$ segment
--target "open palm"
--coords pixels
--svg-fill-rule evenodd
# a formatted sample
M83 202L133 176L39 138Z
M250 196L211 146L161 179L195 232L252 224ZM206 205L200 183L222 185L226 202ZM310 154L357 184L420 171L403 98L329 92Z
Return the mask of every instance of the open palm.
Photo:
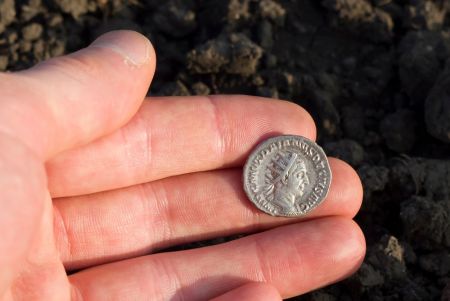
M366 251L363 235L352 219L360 207L362 196L361 184L355 172L341 160L330 159L333 175L330 193L322 205L308 216L294 219L270 217L254 208L242 192L241 167L252 148L261 140L276 134L295 134L315 139L315 125L308 113L292 103L247 96L180 97L154 97L142 103L155 69L155 55L149 41L135 32L119 31L104 35L89 47L71 55L50 60L26 71L0 74L0 209L0 299L9 300L209 300L278 300L303 293L346 277L358 268ZM231 242L192 250L154 254L159 250L179 244L239 233L256 233Z

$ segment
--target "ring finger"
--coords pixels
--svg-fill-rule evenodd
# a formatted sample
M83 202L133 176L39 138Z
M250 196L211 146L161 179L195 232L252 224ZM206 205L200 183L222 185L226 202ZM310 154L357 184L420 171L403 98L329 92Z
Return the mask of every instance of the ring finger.
M152 295L152 300L207 300L251 282L265 282L274 286L284 298L295 296L334 282L348 276L358 268L365 254L365 242L361 231L355 223L347 218L339 217L329 217L281 227L246 237L224 244L186 251L155 254L104 265L85 270L71 276L70 281L81 300L140 300Z

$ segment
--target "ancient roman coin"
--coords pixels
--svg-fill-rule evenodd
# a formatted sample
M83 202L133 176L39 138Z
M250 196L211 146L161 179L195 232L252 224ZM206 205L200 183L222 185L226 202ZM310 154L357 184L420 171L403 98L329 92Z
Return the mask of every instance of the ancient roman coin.
M302 136L284 135L271 138L259 144L249 157L244 167L243 175L244 189L250 200L261 210L271 215L290 217L305 215L318 206L326 197L330 187L332 176L327 157L322 148L312 141Z

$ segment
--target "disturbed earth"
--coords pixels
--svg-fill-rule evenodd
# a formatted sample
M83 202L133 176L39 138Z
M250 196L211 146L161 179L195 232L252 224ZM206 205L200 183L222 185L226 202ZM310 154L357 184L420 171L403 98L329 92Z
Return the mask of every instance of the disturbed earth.
M47 58L60 55L83 47L104 32L115 29L132 29L142 32L152 40L158 52L157 74L150 95L199 95L223 93L240 93L291 100L307 108L315 118L319 131L319 141L328 154L345 160L358 171L364 186L364 204L356 219L367 236L368 251L361 269L349 279L292 300L330 301L335 300L450 300L450 1L444 0L202 0L129 0L0 0L0 70L21 70ZM196 247L221 242L230 238L191 244L180 248Z

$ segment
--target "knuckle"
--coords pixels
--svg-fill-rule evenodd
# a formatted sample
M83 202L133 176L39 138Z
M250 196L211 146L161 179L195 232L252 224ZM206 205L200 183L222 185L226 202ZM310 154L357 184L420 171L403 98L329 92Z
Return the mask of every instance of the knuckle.
M91 79L95 78L100 74L99 66L91 56L85 55L79 55L76 53L73 54L56 58L43 62L35 68L45 69L50 68L54 71L71 80L81 84L89 83Z

